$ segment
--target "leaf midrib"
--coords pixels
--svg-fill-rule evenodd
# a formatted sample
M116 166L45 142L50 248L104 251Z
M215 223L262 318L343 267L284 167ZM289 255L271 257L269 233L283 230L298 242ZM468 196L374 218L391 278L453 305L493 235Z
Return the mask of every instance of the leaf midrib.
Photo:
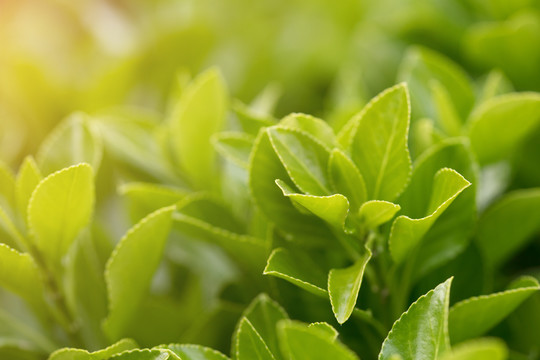
M392 125L392 129L389 141L387 142L383 156L382 162L378 172L374 190L373 195L374 200L378 197L382 181L388 162L389 155L392 144L396 135L398 125L400 120L398 116L396 116L394 121ZM402 106L403 101L400 96L398 111L399 112Z

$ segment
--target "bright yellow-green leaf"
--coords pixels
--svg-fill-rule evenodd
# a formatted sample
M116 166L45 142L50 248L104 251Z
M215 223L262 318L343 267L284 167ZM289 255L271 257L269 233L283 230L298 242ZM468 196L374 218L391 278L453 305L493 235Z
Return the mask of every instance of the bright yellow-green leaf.
M349 158L340 149L336 148L331 153L328 166L328 175L333 192L345 195L350 203L352 212L356 211L367 199L367 192L364 180L359 170Z
M336 340L339 334L337 330L326 322L315 322L317 323L312 323L308 325L308 328L312 329L316 329L324 333L330 337L330 338Z
M243 318L240 323L235 336L236 342L235 346L236 352L235 360L275 360L275 358L262 338L247 318Z
M176 354L182 360L228 360L229 358L217 351L210 348L198 345L186 344L170 344L165 347L170 350Z
M36 246L44 254L45 260L57 271L61 261L75 240L77 236L89 223L92 216L94 204L94 183L93 170L89 164L80 164L59 171L50 175L40 182L33 193L28 206L28 224Z
M441 126L445 133L451 136L459 136L462 131L462 121L450 98L449 94L445 87L440 83L436 81L432 81L431 85L431 89L436 107L438 118Z
M420 219L412 219L403 215L398 217L393 223L389 239L389 245L392 257L398 263L404 260L408 253L419 244L423 237L435 221L461 192L471 184L458 173L451 169L445 168L438 171L434 178L432 193L427 210L427 215Z
M486 164L506 158L540 122L540 93L513 93L498 96L490 99L478 106L471 115L469 120L470 126L469 135L472 148L481 164ZM511 119L519 119L514 121Z
M333 130L326 122L322 120L309 115L298 113L292 113L281 120L279 124L281 127L297 129L307 133L323 143L328 148L334 148L337 144Z
M490 71L486 78L482 88L481 94L478 100L478 103L482 103L496 96L511 92L513 91L513 87L510 81L503 72L498 69L495 69Z
M410 117L410 110L408 90L405 84L400 84L386 90L369 102L358 116L356 127L350 148L352 159L360 171L364 179L369 199L378 199L392 201L403 191L409 180L411 169L411 162L407 145L407 140Z
M366 247L366 252L350 267L342 269L331 269L328 276L328 291L333 311L338 323L343 324L350 317L355 307L367 263L368 263L372 255L370 250Z
M398 78L408 84L411 95L411 101L414 118L430 118L448 129L457 130L459 124L466 118L474 103L474 92L467 74L456 64L451 60L440 54L430 49L418 47L411 47L407 52L400 66ZM454 120L459 120L459 123L454 123L448 128L448 124L444 124L440 116L448 116L440 106L440 89L445 92L447 104L454 108L457 116ZM441 87L433 92L434 82L436 87Z
M20 296L31 304L42 304L43 300L43 291L44 287L38 267L32 257L28 254L24 253L20 253L10 248L6 245L0 243L0 286Z
M364 203L360 208L358 212L358 216L363 226L368 229L372 229L389 221L393 218L396 213L400 210L400 206L396 204L387 201L377 200L371 200Z
M128 350L132 350L138 347L137 346L136 342L130 339L123 339L105 349L104 349L93 352L81 349L65 348L58 350L51 354L48 360L106 360L113 356L113 355L121 353Z
M112 110L107 110L92 118L92 127L96 128L104 144L108 154L119 164L132 168L162 182L171 183L178 183L178 179L173 173L169 159L163 148L167 146L159 139L171 134L168 128L162 127L156 114L148 110L137 108L116 108Z
M288 316L282 307L271 299L266 294L262 294L256 297L244 312L242 318L248 321L257 332L269 350L276 359L283 359L279 350L276 325L279 321L284 319L288 319ZM233 336L233 356L237 356L239 351L237 347L239 343L238 337L239 327ZM240 327L243 323L241 320Z
M350 350L338 341L333 335L314 327L310 327L306 324L288 320L282 320L278 325L278 332L282 351L287 359L292 360L358 360L358 357Z
M448 311L450 292L450 286L452 279L449 279L421 297L408 308L394 324L383 344L379 356L379 360L389 360L398 355L404 360L430 360L437 359L439 355L450 349L450 344L448 336Z
M298 254L292 254L284 248L278 248L273 251L268 259L266 267L264 270L264 275L272 275L288 281L314 294L325 297L327 296L326 283L326 275L309 259Z
M344 227L345 221L349 211L349 203L346 197L340 194L336 194L327 196L318 196L295 193L285 182L278 179L276 183L282 191L284 196L288 197L295 205L305 209L324 220L334 227L341 230Z
M281 163L273 148L269 138L269 134L267 130L262 130L255 141L254 147L250 161L250 165L249 184L252 196L255 203L264 215L284 232L305 238L309 242L325 243L332 235L324 222L310 215L300 213L290 200L284 197L281 190L275 184L275 179L289 179L289 175Z
M176 207L166 207L153 212L130 229L118 244L107 263L105 275L108 290L109 308L109 314L103 325L106 333L110 339L116 340L129 330L127 327L132 319L137 316L136 311L148 288L153 275L159 264L172 222L172 213Z
M216 150L226 159L231 161L241 167L247 169L249 165L249 160L254 140L254 136L244 133L230 131L232 132L222 132L214 134L211 139Z
M129 212L133 221L138 221L148 214L160 208L172 205L183 199L186 195L186 190L170 186L162 185L151 183L127 183L119 187L119 193L126 197Z
M15 177L11 169L6 165L0 161L0 206L5 209L6 213L10 213L13 208L14 211L15 203Z
M319 142L305 133L298 130L278 127L273 127L268 129L269 138L274 149L280 160L294 184L306 194L315 195L325 195L330 194L330 186L327 177L327 167L329 156L328 150Z
M37 158L41 170L46 175L64 168L84 162L90 164L96 172L100 165L103 154L103 145L102 140L91 126L88 115L81 113L74 113L57 126L49 135L42 144L38 151Z
M210 69L197 77L190 83L182 94L171 120L171 143L179 163L190 179L192 184L196 188L211 188L215 182L216 170L216 156L210 141L212 135L223 128L228 101L226 87L220 73L215 69Z
M17 175L15 186L15 192L17 208L19 214L26 223L27 215L28 203L33 192L36 187L42 179L42 175L33 158L29 155L23 162Z
M227 209L212 199L207 197L194 195L185 199L178 206L178 211L173 216L175 229L179 230L184 234L198 240L213 243L218 245L230 256L250 271L261 271L264 266L264 262L267 254L266 243L261 239L245 234L242 226Z
M154 349L146 349L140 350L138 349L125 351L108 358L107 360L183 360L172 351L168 349L162 349L156 348Z

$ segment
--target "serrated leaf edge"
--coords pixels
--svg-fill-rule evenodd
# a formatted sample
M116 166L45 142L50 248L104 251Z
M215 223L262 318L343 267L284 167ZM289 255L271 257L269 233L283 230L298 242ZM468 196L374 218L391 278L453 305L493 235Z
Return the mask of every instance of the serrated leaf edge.
M282 192L284 196L288 198L292 201L294 200L294 196L298 195L297 196L305 198L319 199L323 198L328 199L338 198L346 201L347 209L343 218L340 222L341 229L344 229L346 220L349 214L350 210L350 204L346 196L338 193L330 195L314 195L302 193L290 193L279 184L284 181L280 179L275 179L275 182ZM312 212L308 209L313 215L318 216Z
M59 349L51 353L48 358L49 360L56 356L65 352L70 352L75 351L86 354L90 355L97 354L101 352L105 352L119 345L119 344L132 342L135 346L137 344L136 343L133 339L129 338L123 338L115 343L108 346L106 348L91 352L85 349L74 348L70 348L68 347ZM129 350L124 350L127 351L131 351ZM131 350L135 350L137 349L133 349Z
M389 236L389 248L391 254L394 254L394 250L393 241L390 241L393 237L393 234L395 229L395 225L398 219L403 218L407 219L413 222L418 222L422 221L431 217L436 213L444 206L449 202L451 202L460 194L467 188L473 184L466 179L458 172L450 168L444 167L437 171L436 175L442 172L453 172L459 175L462 179L466 181L465 187L463 187L452 196L442 203L430 214L421 218L413 219L405 215L401 215L395 219L392 225ZM395 255L393 255L392 258L395 259Z
M381 346L381 350L378 357L378 360L382 360L382 350L389 339L393 333L395 329L397 324L401 322L404 317L408 315L410 310L421 300L434 293L435 289L440 285L432 289L425 294L421 296L409 306L409 308L403 313L400 316L394 323L387 336L383 342ZM443 324L445 334L445 338L448 339L448 328L449 306L450 288L453 278L453 276L441 284L447 283L446 282L450 281L445 299L445 308L444 325Z
M406 189L410 181L412 173L412 162L408 145L410 123L411 121L411 106L409 90L406 82L401 82L391 87L386 89L370 100L358 114L354 116L356 119L353 129L350 141L345 148L351 149L353 139L355 138L361 121L365 115L375 104L379 102L381 98L398 89L403 88L406 96L407 110L407 122L405 136L405 144L409 167L406 181L402 187L393 197L396 198Z
M164 213L169 211L173 211L176 207L176 205L172 205L157 210L151 213L142 219L127 231L125 234L114 248L106 263L105 268L104 276L107 289L108 315L104 320L103 318L103 323L107 322L110 314L115 307L113 306L111 297L112 289L112 285L109 280L111 268L113 262L121 248L123 247L128 238L130 238L132 234L136 232L147 223L151 220Z
M267 131L269 140L276 156L279 158L281 164L286 171L290 179L295 185L299 189L304 193L306 193L298 183L292 176L289 167L285 163L283 158L279 152L276 149L275 141L270 133L271 129L278 129L287 131L293 133L299 134L308 138L328 152L330 157L330 150L322 142L311 135L305 132L295 128L287 127L277 125L272 127L265 129ZM317 183L327 194L332 192L328 188L317 179L312 177ZM291 154L298 160L292 151ZM306 170L306 173L312 173ZM301 160L297 162L302 163ZM325 177L327 172L325 171Z
M275 248L272 252L268 258L267 263L263 271L263 275L270 275L287 279L291 280L294 284L296 282L301 283L311 288L315 291L322 296L326 297L328 293L326 289L321 288L318 286L313 284L280 272L273 270L268 270L268 268L270 261L275 255L279 251L285 249L281 248Z
M174 352L173 350L170 350L170 347L176 346L180 346L186 348L191 348L210 352L220 357L224 360L229 360L229 357L219 351L209 347L196 344L187 344L169 343L171 344L161 345L154 348L157 349L167 349Z
M255 334L264 346L264 347L268 352L274 360L275 360L274 353L273 355L263 338L261 336L255 328L247 318L248 317L242 317L238 325L238 331L236 335L235 336L235 359L238 360L240 359L239 352L240 354L239 347L239 342L240 334L243 323L246 323L248 327L252 328L251 329Z

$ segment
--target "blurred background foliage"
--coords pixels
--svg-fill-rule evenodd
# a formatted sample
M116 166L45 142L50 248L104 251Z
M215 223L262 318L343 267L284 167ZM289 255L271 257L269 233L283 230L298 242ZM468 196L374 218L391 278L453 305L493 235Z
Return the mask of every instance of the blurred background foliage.
M0 5L0 152L2 160L15 167L25 154L34 152L45 136L59 121L75 110L90 112L113 106L126 104L164 111L178 72L183 70L193 74L215 64L221 69L234 97L248 103L269 83L274 94L281 94L276 111L277 116L297 111L315 114L340 123L378 92L394 83L398 66L407 47L412 44L424 45L448 56L466 68L473 77L480 77L492 68L498 68L509 78L517 90L540 90L540 2L536 0L496 1L486 0L382 1L268 0L257 1L161 0L152 1L128 0L1 0Z
M377 1L277 0L152 0L0 0L0 160L16 170L27 154L34 154L42 176L85 160L96 169L97 195L92 237L77 256L95 252L100 261L95 267L96 314L91 321L83 317L78 321L88 324L85 347L96 349L107 344L100 331L100 321L106 311L102 270L114 244L129 227L157 208L182 201L165 257L152 283L151 295L141 306L140 315L130 333L143 347L170 341L197 342L226 351L230 345L229 336L242 310L260 290L288 294L278 299L297 318L311 320L312 314L329 321L334 319L326 300L315 299L285 282L277 282L252 269L248 256L229 256L239 249L215 246L231 240L270 239L275 247L283 241L252 203L247 189L249 151L259 129L294 111L312 114L328 121L336 133L372 97L398 81L407 80L412 96L411 147L413 158L445 138L466 134L465 120L474 109L496 95L513 91L540 91L540 0L381 0ZM481 164L484 177L493 183L480 197L480 210L506 191L540 186L538 127L519 138L519 149L512 159L492 164L490 158ZM484 283L476 247L470 247L442 269L452 275L459 269L465 274L462 295L456 280L456 294L462 298L502 286ZM537 274L538 236L534 242L505 264L503 282L524 272ZM532 340L514 346L526 353L537 342L538 331L519 330L521 320L496 331L516 333L509 341L518 342L522 333L531 334ZM456 112L457 123L444 123L435 96L442 93ZM358 322L341 327L345 340L355 344L364 325ZM414 289L416 297L443 280L429 278ZM520 316L540 318L536 296ZM358 349L374 356L381 342L366 340ZM239 155L224 159L219 170L212 168L218 156L207 142L211 138L219 154ZM209 130L189 120L206 117L217 122ZM0 293L5 309L16 309L19 305L7 295ZM200 158L206 161L201 172L188 172ZM213 69L190 83L190 78L216 65L225 79ZM202 131L204 139L190 149L188 142ZM32 168L33 160L28 159L22 169ZM442 91L431 82L433 78L443 85ZM87 268L79 274L86 284ZM196 191L211 193L209 199ZM266 261L255 258L258 267ZM502 112L501 118L516 110ZM224 128L229 132L214 136ZM66 340L59 345L74 345ZM92 298L84 292L80 298Z

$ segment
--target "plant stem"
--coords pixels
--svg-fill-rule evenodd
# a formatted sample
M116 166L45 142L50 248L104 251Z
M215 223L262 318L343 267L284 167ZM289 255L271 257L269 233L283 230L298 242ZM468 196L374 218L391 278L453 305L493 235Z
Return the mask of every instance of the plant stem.
M80 328L70 312L64 295L61 289L59 280L55 277L55 272L51 271L47 265L40 252L34 246L30 246L30 252L44 275L45 279L45 284L53 304L52 312L59 324L66 333L72 343L73 346L84 347L84 342L80 333Z

